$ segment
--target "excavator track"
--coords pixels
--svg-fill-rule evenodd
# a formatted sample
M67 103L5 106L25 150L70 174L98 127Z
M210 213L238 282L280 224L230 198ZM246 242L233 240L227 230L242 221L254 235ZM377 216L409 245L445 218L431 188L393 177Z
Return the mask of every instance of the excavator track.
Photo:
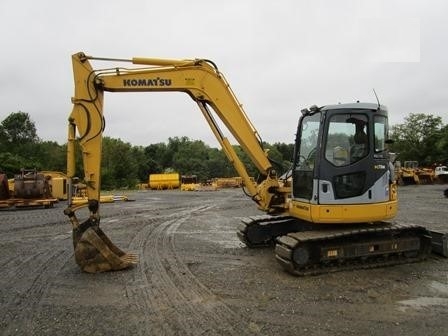
M285 235L291 232L302 231L306 229L311 230L311 225L308 223L289 216L280 215L276 216L266 215L262 215L243 218L238 227L237 235L240 240L250 248L270 246L274 246L276 237Z
M416 225L395 224L383 222L372 224L354 224L349 226L321 225L317 226L305 221L289 216L281 215L277 216L264 215L243 218L238 228L237 234L240 240L251 248L270 246L275 245L275 257L287 272L300 276L314 275L339 271L382 267L399 264L415 262L425 259L431 253L431 234L426 228Z
M419 261L424 259L431 253L431 234L422 226L385 223L378 223L374 225L356 225L349 228L323 229L310 231L292 232L277 238L275 250L276 258L287 272L300 276L327 273L338 271L382 267Z

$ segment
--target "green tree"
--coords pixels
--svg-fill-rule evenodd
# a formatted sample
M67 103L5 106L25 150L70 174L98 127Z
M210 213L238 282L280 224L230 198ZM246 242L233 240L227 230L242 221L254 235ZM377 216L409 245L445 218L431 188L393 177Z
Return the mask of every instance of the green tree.
M294 148L294 144L290 144L275 142L272 146L276 148L278 152L280 152L282 156L283 161L292 162L293 158Z
M38 141L40 141L37 135L36 128L28 113L22 112L18 112L12 113L3 120L0 125L0 168L4 170L10 177L19 172L21 168L33 168L42 169L41 162L38 158L36 153Z
M210 148L208 154L208 160L206 164L207 169L209 178L220 177L231 177L237 175L233 166L229 161L223 151L216 148Z
M131 148L131 154L134 161L135 159L137 166L137 175L138 181L145 181L145 183L148 179L149 173L149 162L145 154L145 148L141 146L135 146Z
M249 176L253 177L257 179L259 175L259 172L256 166L255 166L250 158L247 153L245 153L239 145L233 145L233 147L236 153L245 167L249 175ZM236 172L235 172L233 176L235 176Z
M435 150L440 154L438 158L437 163L448 165L448 125L445 125L440 131L440 136L436 144L436 146Z
M441 140L442 118L436 116L420 113L411 113L405 120L403 124L396 125L391 128L391 138L395 141L391 148L392 151L399 153L399 157L401 161L413 160L417 161L422 165L430 165L436 161L440 157L441 153L436 151L437 145Z
M178 171L183 175L197 175L200 181L206 180L210 177L207 171L207 166L209 147L207 146L200 140L192 141L188 139L182 138L182 141L178 143L177 151L173 154L173 168Z
M291 158L286 158L285 160L284 154L278 149L286 150L288 149L284 146L278 143L273 145L267 144L269 143L264 143L263 147L268 150L268 156L269 160L273 166L274 170L275 168L277 172L280 175L285 172L290 168L291 164ZM289 156L289 151L285 154Z
M158 143L156 144L152 144L144 148L144 154L145 160L147 164L147 174L155 173L159 173L163 172L165 167L171 165L172 159L171 157L168 157L168 151L166 143ZM144 179L147 180L148 176Z
M110 189L130 187L134 187L138 182L138 164L136 159L133 155L132 147L129 143L125 143L120 139L115 139L108 137L103 137L103 145L101 171L102 187L104 189Z
M15 174L19 173L20 169L24 167L29 167L29 163L26 159L19 155L8 152L0 152L0 170L7 174L7 176L12 178Z
M18 144L29 143L37 143L39 140L34 122L31 119L28 113L23 112L19 111L19 112L12 113L6 118L2 122L0 128L0 137L10 143Z
M43 170L48 170L59 171L66 172L66 145L61 146L57 142L51 141L42 141L32 147L34 147L34 162Z

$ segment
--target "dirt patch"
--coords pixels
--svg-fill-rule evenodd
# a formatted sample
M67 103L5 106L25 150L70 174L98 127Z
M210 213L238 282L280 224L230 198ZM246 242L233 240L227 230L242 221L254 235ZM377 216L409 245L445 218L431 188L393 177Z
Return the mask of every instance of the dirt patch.
M247 249L236 237L236 229L241 217L260 214L252 201L239 190L225 190L214 192L145 191L128 194L137 201L102 205L102 228L117 245L140 256L139 265L127 271L93 275L82 273L74 262L70 226L62 212L65 206L62 202L52 209L0 211L0 261L3 271L0 280L0 330L2 335L272 335L386 335L445 335L448 324L448 264L446 259L433 255L425 262L378 269L334 273L325 275L298 278L285 273L275 260L273 248ZM430 228L447 231L447 200L443 195L444 185L400 187L400 209L396 221L421 224Z

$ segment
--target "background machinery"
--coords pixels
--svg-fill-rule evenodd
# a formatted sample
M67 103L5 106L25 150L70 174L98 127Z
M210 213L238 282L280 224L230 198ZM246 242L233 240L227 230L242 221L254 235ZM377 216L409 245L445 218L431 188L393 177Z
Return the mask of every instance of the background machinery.
M214 185L215 184L218 189L225 188L238 188L244 186L243 181L241 177L220 177L213 179L213 181Z
M437 182L442 183L448 183L448 168L447 166L439 165L441 166L436 166L434 170L434 174L437 181Z
M405 161L402 167L400 162L398 165L398 182L400 185L419 184L432 184L435 179L435 173L432 168L428 168L420 167L417 161Z
M175 172L171 173L149 174L149 183L148 185L150 189L158 190L173 189L177 189L181 186L181 181L179 173L173 173Z
M181 177L181 181L180 190L183 191L198 191L200 186L200 185L198 182L198 180L197 175L182 175Z
M21 169L20 173L14 175L14 178L8 180L6 174L0 174L0 208L17 208L40 207L49 208L54 206L59 200L52 195L52 188L49 177L35 169Z
M44 175L50 186L53 197L59 200L68 200L67 187L67 176L65 173L56 171L40 171L39 173ZM78 186L78 183L74 183L74 185Z
M77 264L86 272L98 272L123 269L137 263L137 256L126 253L113 244L100 228L100 168L102 133L105 126L103 111L104 92L143 92L178 91L187 93L197 104L229 160L242 180L245 191L267 216L244 218L237 234L248 247L275 245L276 258L285 269L297 275L318 273L348 268L380 266L419 260L426 257L430 250L431 238L429 232L421 226L391 224L386 221L395 217L397 210L397 187L393 180L386 143L388 139L388 111L383 105L364 103L342 104L302 109L296 135L294 159L290 174L281 180L262 145L259 135L245 113L225 78L214 63L206 59L183 60L136 58L129 60L91 57L79 52L72 56L75 87L72 112L69 118L69 131L67 155L69 186L75 171L75 141L81 145L90 216L81 224L75 213L81 206L70 201L65 213L69 216L73 229L73 240ZM255 185L242 162L216 122L216 117L220 119L261 173ZM113 67L94 70L91 64L92 60L111 62L127 62L138 66L131 68Z

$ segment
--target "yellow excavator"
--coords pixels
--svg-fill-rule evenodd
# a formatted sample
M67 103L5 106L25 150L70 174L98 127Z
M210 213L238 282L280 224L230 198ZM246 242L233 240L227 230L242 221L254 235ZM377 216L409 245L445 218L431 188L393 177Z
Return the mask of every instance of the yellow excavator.
M138 256L123 251L114 244L99 227L101 146L105 120L103 113L104 92L158 92L175 91L187 93L197 104L226 155L243 181L245 191L266 215L244 218L236 234L249 248L275 244L275 257L287 271L297 275L318 274L344 269L375 267L425 259L431 248L431 235L424 227L413 225L400 225L387 222L397 214L397 187L394 181L387 149L388 137L388 115L386 106L370 103L353 103L310 107L301 111L296 134L293 164L288 174L280 176L263 147L261 139L224 76L213 61L202 59L181 60L146 58L118 59L88 56L81 52L72 56L75 87L73 106L68 125L67 174L69 178L69 189L75 174L75 143L79 143L82 151L84 170L84 182L87 186L88 204L74 204L70 199L65 213L71 220L76 261L83 271L94 273L128 268L138 262ZM258 182L254 184L245 167L216 121L218 117L260 171ZM133 63L132 67L112 67L93 69L91 61L114 63ZM90 216L81 224L75 213L78 209L86 206L90 209Z

